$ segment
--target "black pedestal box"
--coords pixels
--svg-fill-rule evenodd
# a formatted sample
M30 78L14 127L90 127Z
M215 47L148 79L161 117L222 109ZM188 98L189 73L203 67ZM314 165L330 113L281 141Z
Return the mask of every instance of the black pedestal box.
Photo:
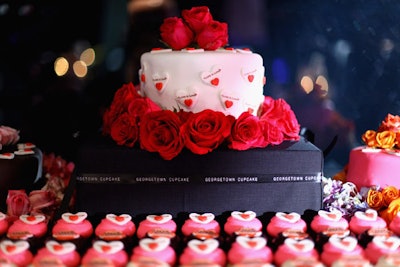
M79 151L76 166L76 211L86 211L90 215L110 213L127 213L134 215L169 213L175 216L182 212L212 212L217 215L226 212L236 210L240 211L251 210L259 214L278 211L303 213L307 209L317 210L321 208L322 202L321 180L323 169L323 153L311 143L302 138L299 142L285 142L277 146L270 146L264 149L253 149L245 151L237 151L226 149L218 149L206 155L197 155L185 150L177 157L169 161L163 160L158 154L136 149L118 146L108 140L84 145Z

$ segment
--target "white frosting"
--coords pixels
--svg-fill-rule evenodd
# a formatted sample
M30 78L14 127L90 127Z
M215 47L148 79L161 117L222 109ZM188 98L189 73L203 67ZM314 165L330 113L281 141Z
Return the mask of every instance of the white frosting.
M185 50L179 51L173 51L169 49L146 52L141 56L141 68L139 72L141 83L141 94L150 98L162 108L175 111L179 110L190 111L196 113L205 109L209 109L238 117L245 111L250 111L253 115L257 115L257 110L264 99L263 88L265 83L263 60L260 55L246 50L229 50L221 49L214 51L205 51L201 50L189 51Z

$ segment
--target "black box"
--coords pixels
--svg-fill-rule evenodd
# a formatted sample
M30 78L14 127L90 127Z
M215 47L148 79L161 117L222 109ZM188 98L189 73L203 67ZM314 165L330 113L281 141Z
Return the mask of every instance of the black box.
M76 166L76 210L85 211L90 215L113 213L129 213L133 215L146 214L169 213L175 216L182 212L212 212L217 215L225 212L237 210L242 211L251 210L259 214L278 211L303 213L306 209L319 210L322 206L322 195L321 180L323 169L323 153L311 143L303 138L297 142L287 141L277 146L270 146L264 149L252 149L244 151L237 151L220 148L206 155L197 155L185 150L177 157L169 161L164 160L156 153L151 153L143 150L117 146L109 140L85 145L79 151Z

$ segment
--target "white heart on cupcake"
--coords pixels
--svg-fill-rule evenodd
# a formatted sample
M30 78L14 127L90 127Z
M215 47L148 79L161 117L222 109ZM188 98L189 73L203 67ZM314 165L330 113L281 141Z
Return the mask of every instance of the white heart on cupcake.
M282 220L290 223L294 223L298 222L301 218L300 214L299 214L295 212L287 213L281 212L277 212L275 216Z
M284 242L288 247L294 251L304 252L308 252L314 249L314 243L312 240L306 239L298 240L291 238L286 238Z
M383 249L387 249L393 251L397 250L400 246L400 238L396 236L375 236L372 241L373 242L379 247Z
M256 219L256 213L252 211L241 212L239 211L233 211L231 214L232 217L239 220L244 221L252 221L255 217Z
M211 239L201 240L193 239L188 242L187 246L194 251L200 254L208 254L214 251L218 248L219 244L219 242L215 239Z
M147 251L154 252L158 252L163 250L167 248L170 244L170 239L166 237L159 237L157 238L142 238L139 242L139 246L145 250Z
M128 214L114 215L116 214L107 214L106 217L106 219L118 225L124 225L131 221L132 217Z
M31 149L35 148L36 146L35 144L27 142L28 143L21 143L17 144L17 146L18 150Z
M214 87L216 87L219 85L220 81L221 74L222 72L222 68L219 66L213 66L211 69L211 71L205 71L201 73L201 79L205 84L210 85Z
M334 209L335 210L328 211L324 210L320 210L318 211L318 215L327 220L331 221L335 221L335 222L339 221L342 217L342 213L338 210Z
M168 82L169 78L169 77L168 73L164 73L160 74L158 73L156 73L152 75L152 81L154 85L154 87L157 91L161 93L165 88Z
M220 97L223 108L227 110L232 108L238 105L240 101L240 98L233 93L229 91L225 90L220 93Z
M76 248L75 244L74 244L70 242L66 242L60 243L56 241L52 240L51 240L47 242L46 243L46 248L52 253L58 255L63 255L74 251Z
M191 87L184 90L178 90L176 93L176 100L182 105L186 108L190 109L194 107L196 105L198 97L198 91L196 88L192 87Z
M340 238L336 236L333 236L329 238L329 242L336 247L345 251L353 251L356 247L358 243L357 239L355 237L349 236L342 238Z
M70 223L76 224L80 223L86 219L87 217L87 213L85 212L80 212L76 213L63 213L62 215L62 219L67 222Z
M266 246L267 242L265 238L261 237L251 237L243 236L239 236L236 238L236 242L244 248L249 249L255 250L259 250Z
M8 255L12 255L20 253L29 249L29 244L27 241L23 240L15 241L16 242L9 240L3 240L0 244L0 248L4 254Z
M255 78L257 74L257 68L249 68L243 67L241 70L241 74L244 80L248 83L253 83Z
M93 248L97 251L101 253L109 254L113 254L118 252L122 250L124 247L123 243L120 241L113 241L109 242L103 241L95 241L93 244Z
M0 159L13 159L14 157L14 153L8 152L4 152L6 153L1 153L0 155Z
M356 211L354 215L355 216L360 219L362 220L371 221L376 221L378 217L377 211L373 209L368 209L364 212L365 211Z
M154 223L161 224L165 223L173 219L171 214L163 214L161 215L147 215L146 218L149 221Z
M215 216L213 213L205 213L201 214L195 213L190 213L189 216L189 218L195 222L202 224L207 224L214 220Z
M31 149L29 148L25 148L20 150L14 151L15 156L16 155L28 155L36 153Z
M44 221L45 221L46 217L44 215L38 214L36 215L20 215L19 219L25 223L28 224L32 225L40 223Z

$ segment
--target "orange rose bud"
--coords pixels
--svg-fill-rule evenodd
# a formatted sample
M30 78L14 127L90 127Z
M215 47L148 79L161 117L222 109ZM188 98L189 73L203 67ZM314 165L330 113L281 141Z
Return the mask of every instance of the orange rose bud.
M362 135L362 139L365 144L370 147L377 147L378 145L376 139L376 131L372 130L368 130Z
M384 203L383 196L381 192L373 189L370 189L368 192L366 201L370 208L377 210L382 209L380 208L384 207Z
M394 132L390 131L381 131L383 132L378 132L376 135L376 139L379 146L380 147L384 149L390 149L394 147L396 139L396 135Z
M389 205L391 202L399 197L399 191L396 187L392 186L388 186L382 190L383 200L386 206L390 206Z

